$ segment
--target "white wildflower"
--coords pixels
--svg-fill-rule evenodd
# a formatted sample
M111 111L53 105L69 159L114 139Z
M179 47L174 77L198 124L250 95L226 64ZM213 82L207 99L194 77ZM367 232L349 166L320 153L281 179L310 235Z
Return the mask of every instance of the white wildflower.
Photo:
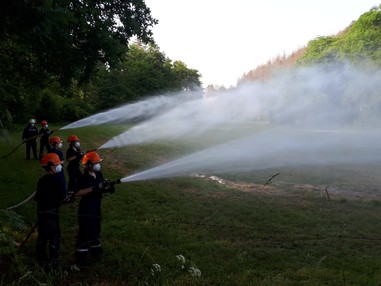
M176 255L176 258L183 264L185 264L186 259L185 258L183 255L179 254L180 255Z
M191 266L190 268L189 266L189 270L188 270L191 275L192 276L197 278L201 276L201 270L196 267Z
M152 264L151 273L154 277L155 273L156 272L161 272L161 266L159 264L155 263L156 264Z

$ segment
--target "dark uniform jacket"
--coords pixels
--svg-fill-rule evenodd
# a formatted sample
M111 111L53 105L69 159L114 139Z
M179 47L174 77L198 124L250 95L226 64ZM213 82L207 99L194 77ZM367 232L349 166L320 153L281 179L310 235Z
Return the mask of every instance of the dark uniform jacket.
M33 137L37 137L38 133L38 129L34 126L31 126L29 123L29 125L25 127L22 135L22 140L26 140L31 138ZM33 140L32 138L31 140Z
M46 174L39 179L35 196L35 200L37 201L37 206L38 212L57 212L60 206L62 201L66 196L66 192L58 175L56 174Z
M78 147L77 150L77 151L70 147L70 148L67 149L66 155L66 159L76 156L76 157L74 160L68 161L68 164L67 168L69 172L73 170L75 170L79 169L80 165L80 161L83 156L81 151Z
M63 160L65 159L63 153L60 149L56 148L51 148L51 151L50 149L49 153L53 153L57 154L57 155L61 161L65 161Z
M44 143L45 144L49 144L49 137L51 134L51 132L48 128L44 128L44 127L40 129L39 134L41 135L40 142Z
M101 216L101 207L102 191L92 191L86 195L82 196L79 205L78 214L80 215ZM88 173L84 172L78 181L78 191L87 188L99 185L99 183L103 182L104 180L103 174L100 172L95 172L97 178L95 178Z
M62 162L64 161L64 157L63 153L60 149L56 148L51 148L49 152L49 153L53 153L57 155ZM61 172L57 174L61 181L66 191L66 180L64 172L64 164L61 164L63 167Z

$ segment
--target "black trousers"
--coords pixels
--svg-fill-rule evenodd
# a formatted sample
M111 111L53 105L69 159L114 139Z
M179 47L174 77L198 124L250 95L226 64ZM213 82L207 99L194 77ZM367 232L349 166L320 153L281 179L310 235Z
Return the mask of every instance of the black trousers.
M88 264L88 257L89 249L93 258L99 257L102 253L102 248L100 240L101 220L100 216L80 215L78 219L79 225L79 231L77 236L75 257L76 259L76 264L79 266L83 266Z
M79 215L78 219L79 227L79 231L77 237L76 248L80 251L87 251L91 248L96 248L101 246L100 238L101 224L101 217L99 216L83 215Z
M40 159L43 157L44 153L44 149L46 149L47 153L51 150L51 147L48 140L40 140L40 147L39 151Z
M35 140L27 140L25 144L26 144L26 157L29 161L30 157L30 150L32 149L33 154L34 158L34 159L38 159L37 154L37 144Z
M79 178L82 174L79 168L79 167L77 168L68 168L68 177L69 175L67 191L69 193L73 193L75 190L76 192L76 185Z
M57 212L38 212L38 234L36 246L36 253L37 259L40 264L45 264L54 262L58 260L59 256L60 243L61 231L60 233L59 217ZM48 251L47 248L47 243L48 245Z

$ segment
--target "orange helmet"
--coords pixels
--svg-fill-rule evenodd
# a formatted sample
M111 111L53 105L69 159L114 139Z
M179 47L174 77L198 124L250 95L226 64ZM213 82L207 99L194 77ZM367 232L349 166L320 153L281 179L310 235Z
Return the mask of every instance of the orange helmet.
M57 154L53 153L49 153L45 155L44 155L40 161L40 163L42 167L48 166L49 164L54 165L58 165L62 163Z
M43 126L47 125L47 121L43 120L42 122L41 120L41 125Z
M81 140L77 137L79 136L73 135L72 135L68 137L68 142L70 143L75 141L79 141Z
M56 144L62 143L63 141L59 138L61 137L56 136L52 136L54 137L51 137L49 142L50 142L51 145Z
M92 151L87 153L86 153L83 157L81 161L82 164L92 164L101 162L102 160L98 153Z

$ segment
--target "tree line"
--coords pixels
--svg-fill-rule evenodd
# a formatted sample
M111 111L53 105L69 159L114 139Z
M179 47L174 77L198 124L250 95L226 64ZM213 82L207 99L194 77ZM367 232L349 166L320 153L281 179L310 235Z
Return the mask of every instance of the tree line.
M362 14L357 20L352 22L349 26L335 35L329 36L321 36L309 41L307 45L293 52L289 55L280 55L262 65L260 65L242 76L238 83L259 80L266 80L272 77L274 73L282 69L288 69L300 66L307 66L317 64L345 63L347 62L364 67L371 66L376 68L381 66L381 4Z
M334 80L321 81L308 96L312 98L314 103L313 109L332 110L321 120L316 120L316 124L324 124L324 126L336 126L351 125L361 127L378 127L381 119L381 103L377 81L381 82L380 74L381 60L381 4L362 14L359 18L342 31L333 36L324 36L313 39L305 46L287 56L279 56L247 73L239 81L239 85L252 81L268 81L285 71L291 82L298 77L298 68L312 68L317 77L319 74L332 75L332 79L340 79L342 84L335 84ZM296 113L287 119L289 124L306 124L310 113L315 111ZM288 102L294 102L296 91L292 90L286 94ZM271 121L284 122L284 118L277 118L278 114L269 112ZM359 74L348 73L349 66ZM364 82L363 78L367 78L369 82ZM287 109L286 103L283 109ZM306 92L302 95L307 96Z
M197 70L189 69L182 61L173 61L164 55L155 43L151 28L159 22L151 16L151 12L143 0L120 1L116 0L84 0L80 1L60 0L4 0L0 12L0 124L7 126L12 122L21 123L32 117L42 117L49 121L74 121L96 112L144 97L170 91L195 89L201 86L200 75Z

